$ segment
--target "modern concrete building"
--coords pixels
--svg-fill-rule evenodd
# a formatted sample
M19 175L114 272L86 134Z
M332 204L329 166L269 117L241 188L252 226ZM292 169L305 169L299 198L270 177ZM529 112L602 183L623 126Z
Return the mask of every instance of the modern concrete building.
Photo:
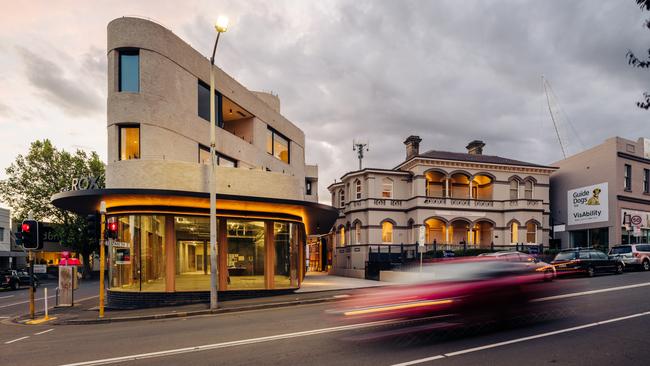
M405 160L393 169L368 168L343 174L340 181L329 186L333 203L340 211L334 227L335 255L334 266L361 270L368 257L366 249L342 250L346 247L373 244L412 244L418 241L420 227L425 226L425 239L427 244L465 244L469 247L513 246L517 243L548 245L549 176L556 168L501 157L483 154L484 142L472 141L466 147L466 153L431 150L420 154L419 147L421 140L418 136L410 136L405 140L406 152ZM341 256L347 257L343 262Z
M208 300L210 266L209 229L209 85L210 61L163 26L144 19L126 17L113 20L108 26L108 93L107 116L108 158L105 189L63 192L53 197L54 205L80 212L97 212L101 200L106 202L109 218L118 220L119 238L110 245L110 269L109 304L128 306ZM218 230L219 289L223 295L264 290L292 290L299 287L304 272L306 235L328 232L336 216L336 210L318 203L318 168L305 163L305 135L297 126L280 114L279 96L249 90L215 66L216 77L217 135L216 147L218 162L216 177ZM206 37L214 36L206 28Z
M585 246L593 246L605 250L611 246L622 243L647 243L650 237L650 139L640 138L636 141L618 137L612 137L601 144L552 164L560 168L551 175L551 218L554 229L553 234L563 248Z

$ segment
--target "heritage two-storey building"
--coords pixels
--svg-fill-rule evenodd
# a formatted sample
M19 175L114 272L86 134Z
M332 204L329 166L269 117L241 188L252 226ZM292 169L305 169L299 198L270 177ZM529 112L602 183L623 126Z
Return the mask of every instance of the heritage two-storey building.
M406 160L392 169L376 169L370 168L349 172L342 176L341 180L329 186L333 205L339 209L339 216L333 228L334 244L338 248L350 245L377 244L414 244L419 238L419 227L426 227L426 244L465 244L469 247L482 247L514 245L518 243L548 245L549 233L549 176L556 168L502 157L483 154L484 142L473 141L467 145L465 153L432 150L420 153L419 146L421 140L417 135L406 138Z

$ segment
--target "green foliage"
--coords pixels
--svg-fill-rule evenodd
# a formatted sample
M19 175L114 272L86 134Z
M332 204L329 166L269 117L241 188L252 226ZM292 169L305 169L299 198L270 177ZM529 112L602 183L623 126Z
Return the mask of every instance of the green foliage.
M628 50L626 56L628 60L628 64L634 67L645 69L650 68L650 56L645 59L641 59L636 56L631 50ZM646 110L650 109L650 93L646 92L643 95L643 100L636 103L638 107ZM642 11L650 11L650 0L635 0L638 5ZM650 19L645 21L644 26L650 30ZM650 50L648 50L648 55L650 55Z
M0 198L12 208L12 218L20 221L26 218L31 210L34 219L41 221L48 221L56 224L56 233L62 244L72 248L83 255L85 264L89 263L88 257L98 246L97 241L87 237L85 228L86 222L85 217L57 208L51 204L51 197L55 194L69 189L73 177L99 177L98 185L103 188L105 167L96 152L88 153L78 150L73 154L63 150L58 150L48 139L41 141L36 141L31 144L29 152L25 155L18 155L13 163L6 169L7 179L0 181Z

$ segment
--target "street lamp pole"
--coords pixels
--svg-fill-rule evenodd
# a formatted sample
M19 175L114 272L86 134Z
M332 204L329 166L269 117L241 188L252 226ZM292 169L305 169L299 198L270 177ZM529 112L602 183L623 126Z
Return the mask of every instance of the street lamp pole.
M218 298L217 294L218 288L217 233L216 206L216 179L215 175L216 157L216 138L215 103L214 98L215 94L214 69L214 60L220 34L227 30L228 22L227 17L219 16L215 27L217 34L210 62L210 153L211 155L209 187L210 197L210 252L211 250L210 263L211 267L210 280L211 284L210 289L210 309L217 309L218 303Z

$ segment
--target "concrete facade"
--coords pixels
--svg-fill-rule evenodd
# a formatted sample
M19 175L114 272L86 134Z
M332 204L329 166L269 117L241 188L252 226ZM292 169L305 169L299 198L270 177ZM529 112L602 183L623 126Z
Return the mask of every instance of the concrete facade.
M425 226L425 243L457 245L465 243L470 247L482 247L514 245L520 243L548 245L549 221L549 177L555 168L491 156L482 155L482 147L472 150L468 144L468 154L431 151L419 154L419 137L411 136L406 142L407 156L405 161L393 169L365 169L349 172L342 176L340 181L329 186L333 204L341 212L332 231L336 248L352 245L385 244L412 244L419 240L419 227ZM392 235L387 236L385 222L392 224ZM392 185L392 192L385 191Z
M552 164L560 168L551 175L551 220L557 230L552 234L559 239L563 248L592 245L604 249L623 242L647 242L650 232L647 217L650 213L650 192L646 183L646 170L650 170L650 140L642 137L635 141L619 137L613 137L594 147ZM606 221L575 225L568 225L568 201L567 192L574 189L602 183L606 183L608 187L608 217ZM624 213L638 213L643 218L640 228L639 236L634 236L632 228L623 224ZM625 187L626 165L630 166L631 176L629 180L631 186Z
M124 17L111 21L108 26L108 101L107 105L108 151L108 164L106 172L107 188L160 188L208 192L206 169L199 161L199 144L208 148L210 123L198 115L198 83L209 83L209 60L161 25L143 19ZM237 169L219 168L217 175L217 192L262 197L277 197L318 202L317 167L305 164L305 136L301 130L280 114L280 101L277 96L266 93L250 91L220 69L215 67L216 91L224 97L224 109L229 105L231 113L241 111L243 118L228 119L228 110L224 110L225 120L223 129L218 127L216 148L219 153L237 161ZM139 92L119 92L119 51L137 48L139 56ZM137 125L140 129L140 161L119 160L119 126ZM267 153L267 132L270 127L289 140L289 164ZM306 194L306 177L312 182L311 194ZM247 183L234 185L234 181Z

